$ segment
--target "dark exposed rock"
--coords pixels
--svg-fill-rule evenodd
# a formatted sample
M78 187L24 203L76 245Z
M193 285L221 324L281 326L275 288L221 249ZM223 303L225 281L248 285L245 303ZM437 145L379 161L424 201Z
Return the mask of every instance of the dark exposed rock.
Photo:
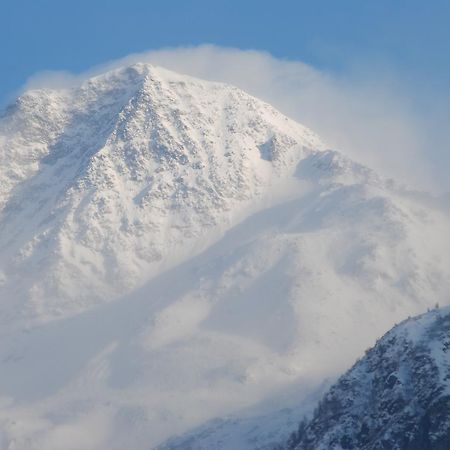
M450 450L450 308L430 312L416 318L407 320L390 331L359 361L328 391L319 404L310 421L303 421L285 446L289 449L305 450Z

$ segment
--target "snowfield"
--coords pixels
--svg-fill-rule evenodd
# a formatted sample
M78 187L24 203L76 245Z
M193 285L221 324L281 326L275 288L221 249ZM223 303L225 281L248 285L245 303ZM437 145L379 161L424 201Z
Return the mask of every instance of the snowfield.
M326 147L313 132L287 118L267 104L231 86L194 79L143 63L101 74L69 89L27 91L1 115L0 129L0 448L9 450L168 449L262 449L284 440L329 384L394 323L436 304L450 304L450 215L429 196L413 192Z

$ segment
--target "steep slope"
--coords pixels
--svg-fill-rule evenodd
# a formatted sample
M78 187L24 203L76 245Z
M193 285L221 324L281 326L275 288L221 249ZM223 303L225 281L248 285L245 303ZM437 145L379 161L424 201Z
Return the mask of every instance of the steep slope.
M335 151L325 150L315 135L265 104L232 87L195 80L143 64L108 72L69 90L27 92L1 119L1 166L0 260L3 279L0 310L2 338L0 342L0 443L4 448L18 450L155 448L177 433L182 436L166 445L183 448L185 437L193 448L249 449L262 443L256 418L264 416L266 438L272 442L283 438L278 419L270 430L270 415L287 407L286 420L297 421L320 390L326 377L335 377L395 322L438 303L447 304L450 287L449 216L435 203L392 183Z
M374 450L378 449L407 450L444 450L449 448L450 436L450 308L433 311L413 319L409 319L395 327L379 340L375 346L343 376L338 381L323 398L309 423L302 423L298 432L292 438L289 447L297 450L346 449Z
M293 171L299 158L321 146L320 142L310 131L286 118L269 106L232 87L196 80L142 64L110 72L88 80L76 88L65 90L40 90L27 92L8 110L0 122L1 167L0 186L1 230L0 250L1 298L14 298L14 310L20 300L24 307L21 312L28 318L45 320L75 313L130 290L161 270L170 266L215 239L213 229L227 229L253 200L273 192L278 181Z

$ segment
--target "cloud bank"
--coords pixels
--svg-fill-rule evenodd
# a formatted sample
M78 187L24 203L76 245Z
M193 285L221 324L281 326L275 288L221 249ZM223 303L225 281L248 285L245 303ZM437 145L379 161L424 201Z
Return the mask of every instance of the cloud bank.
M450 156L446 146L450 141L450 135L445 128L446 108L431 113L420 108L400 79L382 68L367 68L353 73L337 74L318 69L300 61L291 61L278 59L265 52L204 45L195 47L164 49L136 54L96 67L80 76L62 72L45 72L32 77L25 88L46 87L60 87L76 85L83 79L111 68L140 61L153 63L178 72L209 80L220 81L232 84L272 104L282 112L316 131L330 147L339 149L351 157L374 168L387 176L393 177L415 188L439 192L450 190L447 172L450 165Z

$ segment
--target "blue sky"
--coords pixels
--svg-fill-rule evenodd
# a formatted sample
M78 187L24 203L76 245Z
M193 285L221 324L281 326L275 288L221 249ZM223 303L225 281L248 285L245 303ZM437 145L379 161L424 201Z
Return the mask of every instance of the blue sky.
M0 100L23 84L28 77L37 71L53 69L59 70L82 71L94 65L132 53L156 48L207 43L230 47L265 50L278 57L305 61L319 67L335 71L345 71L356 65L382 64L403 72L407 82L430 84L450 91L450 59L448 55L450 36L450 2L443 0L420 1L416 0L298 0L292 1L178 0L162 1L126 0L1 0L0 5L0 46L3 67L0 73Z
M272 102L284 112L314 128L339 146L350 148L366 148L368 156L375 155L387 171L394 166L400 166L414 178L437 179L445 191L450 189L447 173L450 166L450 131L446 131L450 118L450 0L281 0L275 1L189 0L0 0L0 50L2 65L0 72L0 106L12 100L30 77L39 72L51 70L80 73L98 65L135 53L161 49L212 44L217 48L251 49L267 52L275 58L270 64L271 78L252 91L254 84L259 82L257 69L265 67L260 54L244 63L240 52L213 60L222 68L204 73L191 66L176 64L176 60L191 54L172 52L167 65L187 73L231 82ZM315 83L310 92L298 91L298 102L303 102L304 107L297 110L291 104L297 100L291 93L297 86L286 81L283 91L279 89L278 96L265 95L278 88L285 71L282 60L300 61L319 71L320 82ZM227 63L242 66L239 75L221 76ZM211 55L207 52L200 52L203 67ZM377 165L376 158L361 157L362 161ZM246 76L245 71L256 72L254 79ZM407 166L408 158L415 161ZM328 96L320 96L323 89Z

